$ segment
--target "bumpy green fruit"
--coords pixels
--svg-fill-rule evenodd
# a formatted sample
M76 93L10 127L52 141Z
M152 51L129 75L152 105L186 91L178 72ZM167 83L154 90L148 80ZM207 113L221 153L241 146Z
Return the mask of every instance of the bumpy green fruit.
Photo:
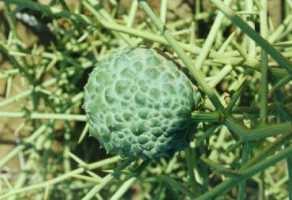
M98 62L94 70L90 75L88 82L85 87L85 102L84 106L88 119L91 135L99 139L108 152L115 153L132 158L155 158L172 153L186 144L186 130L189 128L192 108L194 103L192 84L188 79L177 67L174 63L162 56L152 49L140 48L127 48L116 51L106 58Z

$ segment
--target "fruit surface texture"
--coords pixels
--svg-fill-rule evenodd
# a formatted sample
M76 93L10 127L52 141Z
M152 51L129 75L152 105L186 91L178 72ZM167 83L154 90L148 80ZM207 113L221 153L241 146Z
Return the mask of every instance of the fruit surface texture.
M187 130L189 129L192 109L194 105L192 83L183 72L180 71L175 63L161 55L152 49L142 48L123 48L115 51L98 62L91 74L85 88L85 99L84 108L86 112L88 120L90 134L98 139L109 153L114 153L131 158L144 158L151 159L171 154L185 145L187 140Z

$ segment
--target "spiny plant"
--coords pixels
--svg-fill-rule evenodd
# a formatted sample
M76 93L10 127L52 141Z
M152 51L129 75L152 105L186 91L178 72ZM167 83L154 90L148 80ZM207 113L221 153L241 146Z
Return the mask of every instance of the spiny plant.
M1 183L0 199L126 199L196 199L201 200L220 199L292 199L291 94L291 56L292 5L290 0L285 0L283 20L277 27L271 22L273 18L268 16L268 0L222 1L218 0L202 1L175 1L161 0L159 8L152 7L151 1L134 0L123 10L125 1L75 1L71 4L66 1L52 1L47 4L29 0L7 0L0 2L0 60L4 67L0 70L1 88L4 98L0 102L0 116L12 123L12 118L22 118L21 123L5 132L15 131L15 141L10 141L11 151L0 159ZM153 143L154 137L152 122L156 116L143 120L150 125L136 132L140 118L125 120L135 115L139 109L147 108L147 115L154 113L156 99L150 93L151 89L164 88L164 83L180 81L186 87L181 90L177 84L173 85L175 93L167 89L163 99L178 99L176 109L185 107L187 111L181 116L178 110L171 110L172 114L185 122L177 124L172 117L166 122L186 131L168 132L163 120L159 122L160 135L172 133L166 146L147 146L139 142L145 135ZM135 54L136 50L144 52L164 64L147 63L141 55L142 69L155 68L161 75L161 79L152 78L143 70L135 72L146 79L149 92L143 92L145 105L137 106L134 93L117 93L131 88L117 83L124 68L134 70L134 60L128 58L128 54ZM128 74L123 76L130 86L142 87L139 80ZM87 137L88 130L113 154L121 154L123 158L106 153L92 137ZM191 81L201 94L199 107L191 94ZM161 80L166 71L179 74L172 80ZM15 158L21 161L19 169L12 168L8 163ZM118 126L116 117L134 109L131 115L123 115ZM142 134L132 137L135 142L129 143L124 138L134 135L130 132ZM110 64L119 55L124 55L121 63ZM170 59L157 53L154 49L171 54ZM163 111L157 108L159 119L164 118ZM173 146L173 138L180 140ZM28 21L38 19L38 24ZM167 151L175 152L166 157ZM194 109L192 100L199 109ZM88 114L83 113L82 104ZM182 71L187 73L188 81ZM147 46L144 50L138 46ZM24 86L21 90L13 89ZM101 89L98 84L106 87ZM30 18L27 14L35 16Z

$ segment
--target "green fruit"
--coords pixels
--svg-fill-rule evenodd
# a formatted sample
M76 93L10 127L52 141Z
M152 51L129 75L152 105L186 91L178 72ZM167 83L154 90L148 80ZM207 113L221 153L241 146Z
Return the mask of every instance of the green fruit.
M186 144L186 133L190 124L191 113L194 102L192 84L188 79L177 67L173 62L165 58L152 49L140 48L127 48L116 51L98 63L90 76L85 88L85 101L84 106L88 119L91 135L99 139L108 152L115 153L131 158L137 158L139 157L152 159L175 152Z

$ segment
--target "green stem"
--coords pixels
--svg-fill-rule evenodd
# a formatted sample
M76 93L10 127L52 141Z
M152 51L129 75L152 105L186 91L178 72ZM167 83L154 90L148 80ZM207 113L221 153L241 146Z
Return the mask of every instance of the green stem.
M286 84L291 80L292 80L292 75L289 74L285 76L280 79L273 87L270 92L270 93L272 96L275 92L277 90L281 87Z
M214 42L224 18L224 16L222 13L218 13L218 14L215 20L207 37L202 48L201 52L198 56L195 63L195 67L198 69L200 69L201 68L211 49L212 45ZM232 0L225 0L225 2L228 6L230 4Z
M127 159L129 160L124 160L115 170L113 173L111 173L104 177L100 184L92 188L88 194L81 199L83 200L89 200L91 199L102 189L114 179L115 175L115 173L120 173L121 171L122 170L128 167L132 162L132 160ZM108 160L105 160L105 162L98 162L98 164L87 165L88 169L95 169L104 165L110 163L114 161L115 162L121 159L118 157L114 157ZM141 167L144 167L146 165L141 165Z
M283 23L277 27L277 29L268 37L268 41L271 43L273 43L280 40L283 36L283 33L286 28L289 27L292 21L292 15L288 15L283 21Z
M236 105L236 104L240 98L241 95L246 85L246 81L245 80L247 79L244 79L244 82L243 80L238 90L236 91L235 92L232 96L230 101L229 104L228 104L225 112L227 113L231 113L235 107Z
M18 101L23 98L27 97L33 92L34 88L32 86L31 88L14 96L8 98L0 102L0 107L3 107L9 105L11 103ZM40 86L42 87L48 87L56 83L57 81L57 79L53 78L45 82ZM36 87L35 90L38 90L38 87Z
M183 63L187 66L195 80L196 80L199 86L207 95L210 99L211 101L218 110L222 111L225 109L224 108L218 96L217 92L210 87L205 81L205 78L201 71L194 67L192 60L185 54L183 50L180 46L172 36L165 28L165 27L158 17L156 16L146 1L142 0L140 0L140 5L141 7L144 11L150 18L156 27L160 32L162 36L166 39L169 44L174 50L181 59Z
M132 27L134 23L134 21L137 11L138 6L138 2L137 0L133 0L131 6L130 11L127 22L127 27Z
M114 23L114 21L109 13L104 9L100 7L99 8L98 12L96 12L95 8L94 8L89 4L87 0L83 0L82 3L90 12L94 14L94 16L98 18L99 19L103 19L111 23ZM120 38L126 42L129 46L131 46L133 45L133 41L126 35L118 33L115 33L115 35L119 38Z
M121 199L121 198L129 189L135 182L137 179L136 177L132 177L130 178L123 183L120 187L113 195L110 200L117 200Z
M241 166L241 169L245 169L252 166L256 164L260 161L264 159L274 152L276 151L276 149L283 145L283 144L291 139L291 135L286 135L282 137L281 137L275 141L276 142L270 144L259 152L251 159L245 163Z
M72 176L83 173L84 171L84 169L83 168L79 168L77 169L72 171L68 173L64 174L63 175L45 182L29 186L21 188L15 190L11 190L10 192L5 194L1 196L0 195L0 199L4 199L10 196L11 196L22 193L29 191L38 189L46 187L50 185L56 184L65 180L72 177Z
M186 151L186 159L188 175L188 180L189 184L191 187L192 192L197 196L201 193L200 189L200 185L197 183L194 172L195 166L195 162L194 160L195 156L195 152L193 148L192 147L188 147Z
M223 116L218 112L193 112L192 115L192 121L197 122L218 122L216 123L223 121Z
M97 18L100 23L106 28L113 31L116 31L124 33L131 35L136 36L143 39L169 46L168 42L165 38L155 34L141 30L132 28L112 22L108 22L108 21L101 18ZM231 64L235 66L237 66L242 63L241 58L240 60L231 62L231 61L239 57L235 57L234 53L230 52L224 54L222 50L217 52L213 50L211 50L209 56L212 58L216 59L224 57L228 58L228 63L226 60L222 60L222 63L227 64ZM184 50L192 53L197 55L201 52L201 48L198 47L193 45L186 44L181 42L177 42ZM277 76L288 75L287 71L280 68L272 68L271 72L273 76ZM259 71L259 69L252 67L247 63L253 63L253 65L257 65L258 64L256 60L252 61L250 59L246 59L246 64L250 69ZM219 64L216 62L210 61L214 64ZM90 11L94 12L94 9Z
M269 86L268 79L268 57L267 52L262 49L261 52L261 70L260 91L260 119L262 124L266 124L267 120L268 106L268 84ZM268 27L267 23L268 21L267 17L268 15L267 0L261 0L260 2L261 7L260 16L260 31L263 38L266 38L268 34ZM265 171L263 169L260 176L262 188L260 191L261 191L259 195L261 198L261 200L265 200L265 174L264 176Z
M281 67L286 68L289 73L292 74L292 66L290 62L284 57L267 41L261 36L257 33L245 22L239 17L228 7L221 1L219 0L211 0L211 2L215 4L215 6L219 8L231 21L233 24L237 26L245 33L250 37L270 55Z
M114 177L110 174L107 175L103 178L101 183L92 188L86 195L86 196L83 197L82 200L89 200L93 198L98 192L108 184L111 182Z
M255 57L256 55L256 46L254 41L246 36L245 34L245 37L247 37L246 40L247 45L246 46L248 50L248 57ZM245 0L245 3L246 11L251 13L254 12L254 7L253 3L254 4L253 0ZM253 30L255 27L255 25L253 21L252 20L248 20L247 23Z
M195 200L207 200L214 199L218 194L222 195L241 182L248 179L258 173L262 171L280 161L288 157L292 152L292 146L289 147L281 151L275 155L271 156L260 162L254 165L243 170L240 170L241 176L226 179L225 181L214 188L210 191L202 195Z
M261 56L261 68L260 97L260 118L262 122L262 123L266 123L267 118L267 114L268 100L267 101L268 95L268 57L267 53L263 50L262 49ZM268 34L267 17L268 10L267 5L267 1L265 0L261 0L261 7L262 9L260 13L260 28L262 37L265 38L267 35Z
M91 170L102 167L103 166L109 165L110 164L115 163L122 160L121 159L119 156L115 156L115 157L108 158L100 161L97 161L97 162L86 165L86 168Z
M232 118L228 117L225 120L225 125L239 137L244 141L252 141L264 139L264 138L274 136L281 135L285 135L291 133L292 128L292 124L291 122L287 122L276 124L270 125L266 125L259 128L253 129L248 129L237 123Z
M248 160L251 152L251 147L249 143L250 142L246 142L243 144L241 160L241 166L244 162L245 164ZM242 181L239 185L239 192L237 200L242 200L246 199L246 193L245 188L246 190L246 181Z
M25 144L27 143L31 143L35 141L40 135L42 135L47 128L47 126L45 125L43 125L37 129L32 135L25 139L24 138L23 144L21 144L19 145L2 158L1 157L0 164L0 169L10 160L14 157L25 148Z
M216 172L221 175L223 174L224 175L233 177L236 176L240 176L241 174L239 172L232 169L227 168L221 165L214 162L213 161L203 157L200 159L202 159L205 164L206 164Z
M161 0L160 9L160 18L162 23L165 24L166 22L167 12L167 8L168 0Z
M153 22L154 24L160 32L177 54L185 65L187 66L194 78L197 82L199 86L207 95L213 104L218 110L218 111L223 113L225 108L224 107L221 102L220 98L218 96L217 91L210 87L204 80L205 78L201 71L194 67L191 59L185 54L183 50L180 46L167 30L166 31L165 27L160 20L154 13L145 0L140 0L140 5L144 11L150 18ZM242 130L242 127L235 122L230 116L229 119L227 123L228 128L233 128L233 129L237 135L241 137L245 137L244 135L246 132Z
M266 125L262 127L252 130L250 130L250 134L245 135L242 139L246 141L252 141L264 139L264 138L274 136L290 134L292 130L292 123L290 122L284 122L282 123L270 125Z
M292 156L289 156L287 159L288 177L289 175L288 183L289 199L290 200L292 200Z
M87 166L81 167L50 180L39 183L25 187L14 190L11 191L1 196L0 195L0 199L6 199L7 197L14 196L14 195L26 192L33 190L41 189L51 185L57 184L75 176L84 173L87 169L92 170L111 164L116 162L120 160L120 158L116 157L112 157L114 158L110 158L96 162L97 163L87 164ZM99 190L103 188L112 178L112 177L111 173L103 178L100 184L95 187L99 187Z
M0 119L1 117L16 118L21 118L26 117L27 113L28 114L30 119L49 119L60 120L79 121L86 121L86 119L87 119L85 115L71 114L66 114L48 113L38 113L34 112L30 113L24 112L0 112Z
M249 59L248 58L248 55L246 54L246 50L240 45L235 41L231 41L232 46L236 49L243 58L245 60Z

